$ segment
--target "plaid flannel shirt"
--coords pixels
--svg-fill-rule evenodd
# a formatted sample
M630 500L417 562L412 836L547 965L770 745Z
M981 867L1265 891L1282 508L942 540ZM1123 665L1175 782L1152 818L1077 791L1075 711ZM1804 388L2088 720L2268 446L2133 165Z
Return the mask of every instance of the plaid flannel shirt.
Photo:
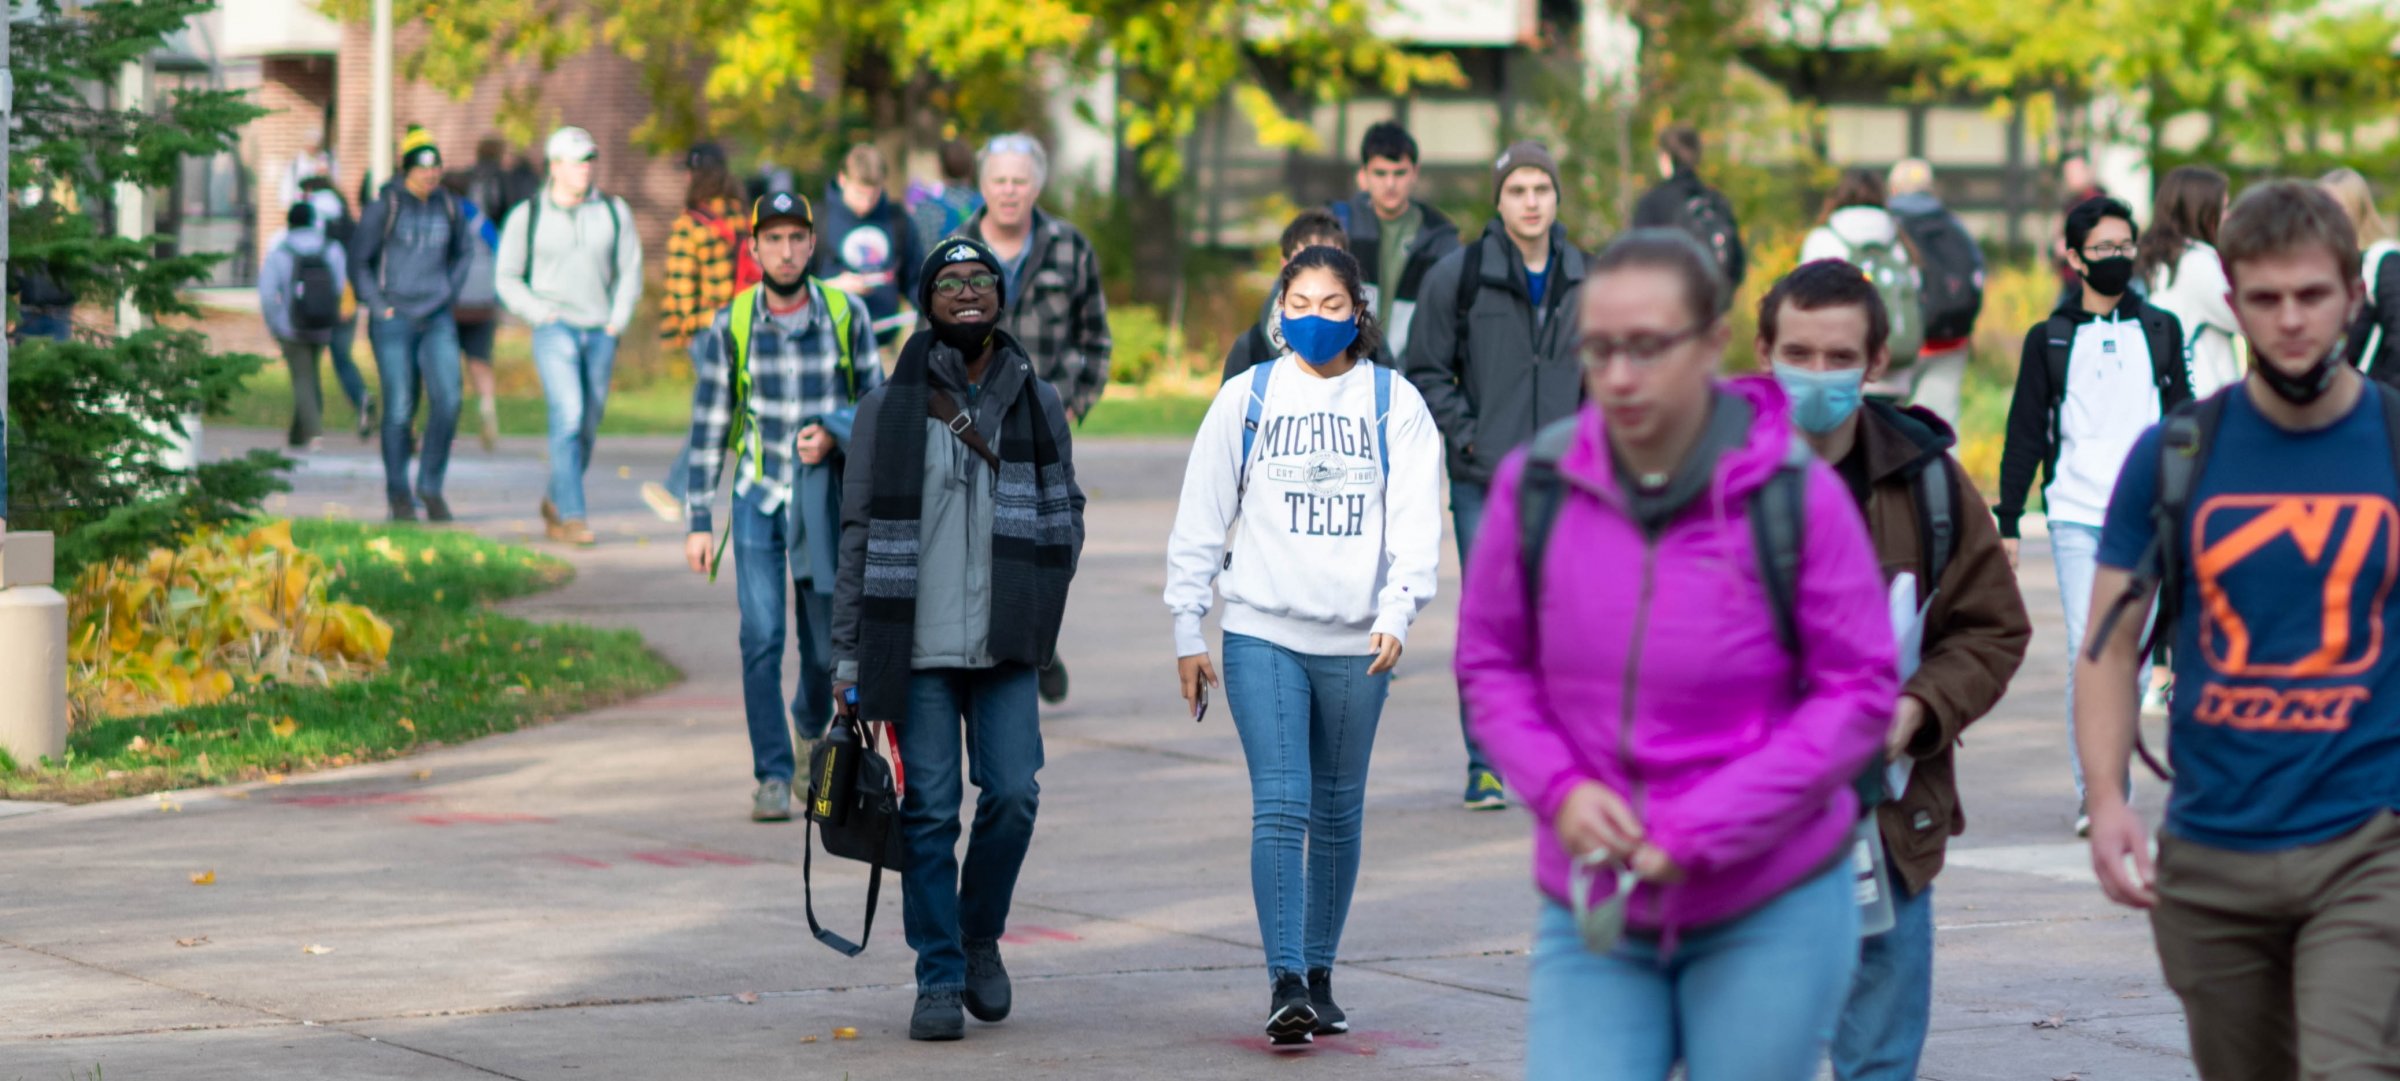
M1089 240L1073 224L1037 211L1021 288L1010 289L1008 313L1003 325L1025 349L1039 376L1055 385L1064 404L1079 421L1100 398L1107 385L1113 348L1096 254ZM981 228L987 210L979 210L958 229L958 234L983 239Z
M660 322L662 344L680 350L710 327L715 314L729 304L735 291L736 259L735 243L720 235L713 223L703 219L697 211L687 211L676 218L668 241ZM727 200L717 199L708 210L721 220L733 211Z
M823 284L811 278L809 320L801 331L788 335L769 317L763 297L755 307L749 359L750 401L760 458L755 467L746 452L734 462L737 474L733 492L738 500L763 487L766 496L760 509L774 513L789 498L798 463L795 441L805 419L851 413L857 400L881 382L883 374L865 301L849 296L855 392L841 383L832 321L826 313ZM708 331L694 339L691 352L695 375L686 506L690 532L713 532L711 505L729 455L727 445L733 424L731 307L718 311Z

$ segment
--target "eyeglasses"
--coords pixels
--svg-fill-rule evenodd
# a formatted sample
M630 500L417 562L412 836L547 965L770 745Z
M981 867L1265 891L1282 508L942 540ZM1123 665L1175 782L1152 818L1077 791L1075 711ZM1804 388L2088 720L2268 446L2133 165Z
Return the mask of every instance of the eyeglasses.
M2090 246L2083 250L2087 259L2095 259L2115 257L2133 257L2138 249L2134 243L2127 242L2118 244Z
M998 276L988 273L981 273L966 277L937 279L933 284L934 293L943 297L956 297L965 292L984 294L992 292L998 284Z
M1698 337L1709 328L1705 325L1697 325L1672 334L1638 334L1622 338L1591 335L1583 337L1576 346L1577 354L1583 365L1594 370L1605 370L1613 358L1622 356L1637 369L1652 368L1664 361L1676 348Z

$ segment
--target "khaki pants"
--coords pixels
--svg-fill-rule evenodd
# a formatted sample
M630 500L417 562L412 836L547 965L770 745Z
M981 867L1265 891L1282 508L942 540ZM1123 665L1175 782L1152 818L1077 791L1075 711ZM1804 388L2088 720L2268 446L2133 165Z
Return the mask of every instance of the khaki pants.
M2166 980L2185 1006L2195 1064L2203 1081L2353 1081L2400 1078L2400 813L2385 811L2348 834L2323 843L2282 852L2235 852L2162 835L2157 865L2159 902L2151 918Z

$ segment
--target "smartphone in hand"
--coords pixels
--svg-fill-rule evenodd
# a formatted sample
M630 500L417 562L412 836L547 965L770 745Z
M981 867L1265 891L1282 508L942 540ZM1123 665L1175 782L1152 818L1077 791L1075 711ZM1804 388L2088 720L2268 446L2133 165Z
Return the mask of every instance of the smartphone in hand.
M1192 715L1195 723L1201 722L1205 717L1209 704L1209 685L1205 680L1201 680L1197 688L1198 693Z

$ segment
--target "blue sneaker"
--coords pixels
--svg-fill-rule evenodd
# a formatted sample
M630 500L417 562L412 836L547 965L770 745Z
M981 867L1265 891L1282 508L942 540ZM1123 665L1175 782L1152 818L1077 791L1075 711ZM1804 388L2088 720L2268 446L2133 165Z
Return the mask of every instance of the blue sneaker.
M1463 805L1467 810L1488 811L1505 809L1508 805L1505 788L1497 775L1488 769L1471 768L1468 772Z

